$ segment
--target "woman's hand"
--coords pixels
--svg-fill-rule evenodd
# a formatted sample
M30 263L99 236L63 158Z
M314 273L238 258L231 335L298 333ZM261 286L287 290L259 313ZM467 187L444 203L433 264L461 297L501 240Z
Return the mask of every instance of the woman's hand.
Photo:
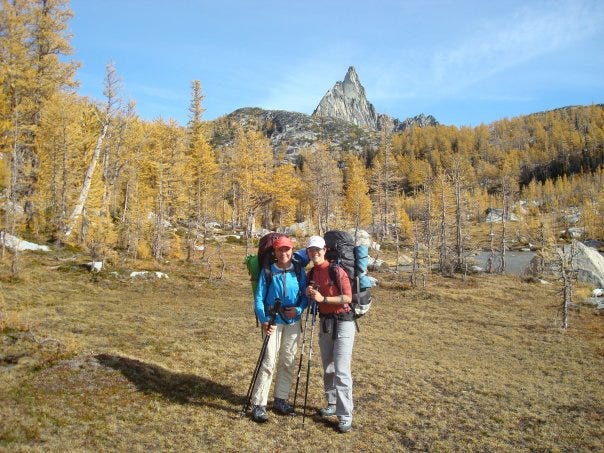
M308 286L306 290L306 293L309 298L317 302L324 302L325 300L325 296L321 295L321 293L316 288L312 286Z
M262 323L262 327L266 335L269 336L274 333L276 332L276 325L271 325L267 322Z
M283 313L288 319L292 319L296 317L298 315L297 310L298 309L294 306L290 307L288 307L283 309Z

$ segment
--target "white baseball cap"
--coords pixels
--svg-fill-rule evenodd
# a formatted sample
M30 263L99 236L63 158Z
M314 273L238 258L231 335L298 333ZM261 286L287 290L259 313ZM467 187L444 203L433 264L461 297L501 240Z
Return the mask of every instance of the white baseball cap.
M313 247L320 248L320 249L325 248L325 243L324 239L320 236L311 236L308 240L306 247L309 248Z

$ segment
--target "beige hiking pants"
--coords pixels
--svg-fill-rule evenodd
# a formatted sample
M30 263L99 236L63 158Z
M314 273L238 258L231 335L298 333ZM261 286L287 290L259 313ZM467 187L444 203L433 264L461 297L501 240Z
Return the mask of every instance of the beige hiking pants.
M275 333L271 335L267 345L265 356L260 368L256 382L252 393L251 402L254 405L267 405L269 391L276 363L277 367L277 373L275 382L274 397L287 400L296 372L296 364L295 359L301 330L300 321L290 324L276 324L277 329Z

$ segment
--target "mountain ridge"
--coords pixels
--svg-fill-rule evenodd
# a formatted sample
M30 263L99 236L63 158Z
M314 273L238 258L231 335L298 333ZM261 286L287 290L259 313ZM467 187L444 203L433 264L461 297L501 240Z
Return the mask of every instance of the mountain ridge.
M438 121L431 115L421 114L401 121L384 114L377 114L373 105L367 100L364 89L354 67L350 65L343 81L338 81L323 97L311 115L283 110L268 110L255 107L240 108L214 121L219 126L214 128L212 143L219 146L229 143L233 138L229 124L237 123L244 127L254 127L263 132L270 141L275 154L283 152L286 160L297 161L301 150L305 148L315 148L319 142L326 143L329 147L356 154L376 152L383 134L389 135L412 126L424 127L438 125Z

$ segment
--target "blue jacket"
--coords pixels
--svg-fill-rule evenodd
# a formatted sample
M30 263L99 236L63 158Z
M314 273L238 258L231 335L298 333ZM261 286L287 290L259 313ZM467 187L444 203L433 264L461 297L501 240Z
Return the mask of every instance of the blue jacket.
M259 280L255 296L255 311L260 323L268 322L270 319L270 314L269 310L273 307L277 298L281 299L281 308L285 308L293 306L297 306L297 315L294 319L289 319L280 314L276 318L277 324L289 324L300 320L301 315L308 305L307 297L305 293L306 283L306 275L303 266L300 266L300 276L296 277L295 272L295 268L293 264L285 271L281 270L276 264L272 264L271 269L272 275L270 285L267 281L267 276L265 272L261 271ZM286 294L284 290L284 283L285 281Z

